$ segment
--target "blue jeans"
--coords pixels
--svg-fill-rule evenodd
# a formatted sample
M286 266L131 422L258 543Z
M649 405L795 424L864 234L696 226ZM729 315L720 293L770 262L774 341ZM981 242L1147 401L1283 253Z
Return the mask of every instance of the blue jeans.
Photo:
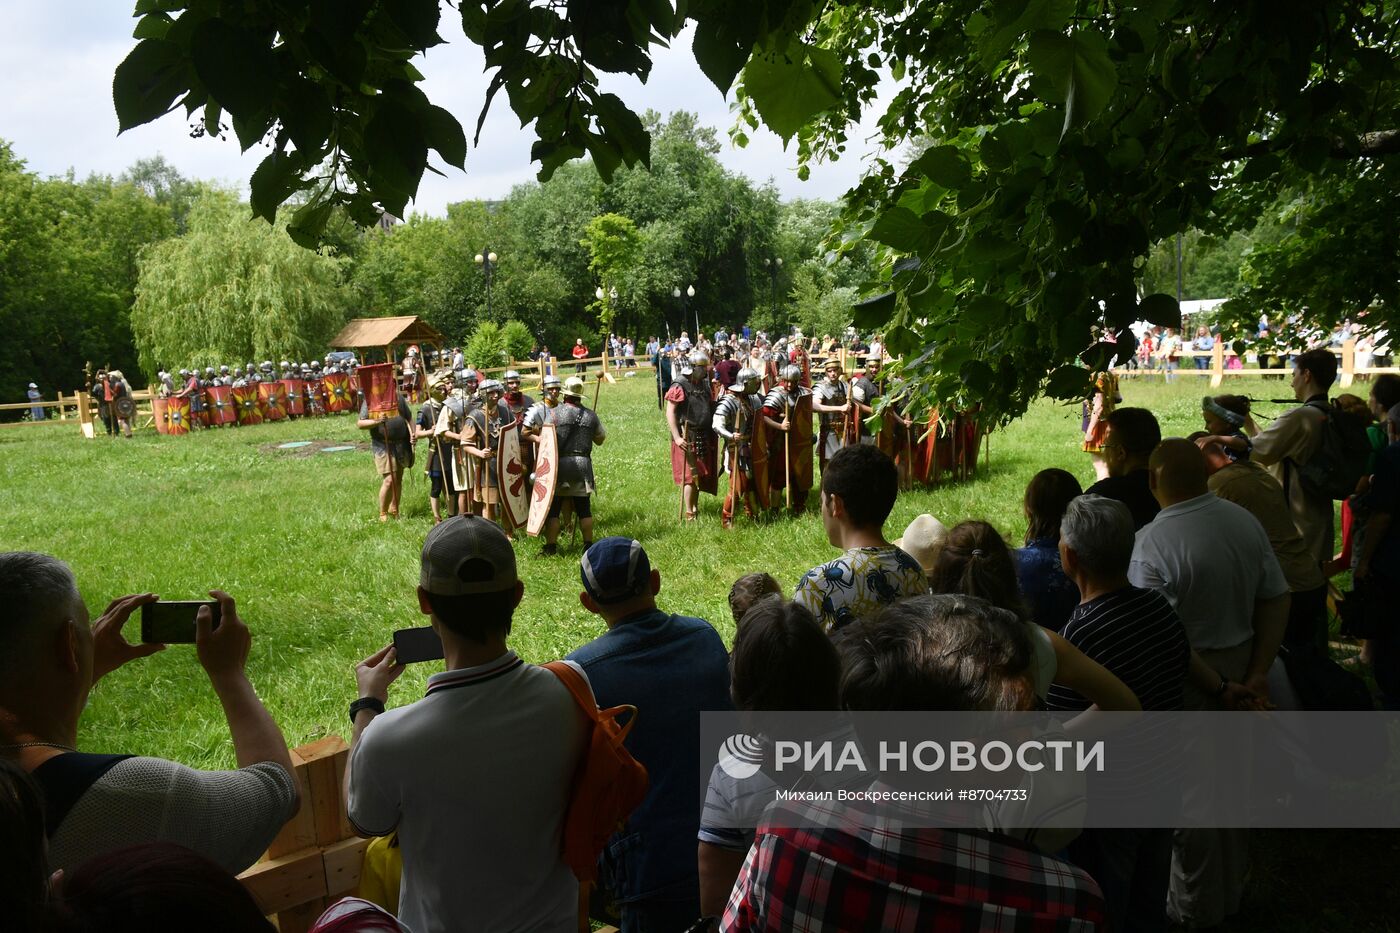
M1211 361L1210 357L1200 356L1194 357L1196 370L1206 370L1210 368Z

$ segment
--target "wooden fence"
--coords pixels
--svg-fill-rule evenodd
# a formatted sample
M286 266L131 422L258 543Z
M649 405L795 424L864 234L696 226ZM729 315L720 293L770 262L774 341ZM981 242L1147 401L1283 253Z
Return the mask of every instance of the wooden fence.
M1190 377L1197 376L1209 378L1209 387L1218 388L1226 377L1257 376L1290 376L1292 368L1246 368L1245 359L1237 357L1231 348L1218 341L1211 351L1202 351L1184 348L1176 354L1179 362L1191 361L1188 367L1179 367L1169 373L1174 377ZM1341 347L1327 347L1331 352L1340 358L1336 386L1341 389L1349 388L1358 376L1368 377L1384 373L1400 374L1400 367L1356 366L1355 340L1346 340ZM1160 365L1159 359L1154 354L1150 368L1131 367L1121 362L1113 368L1121 376L1164 376L1168 374ZM1265 355L1278 357L1281 361L1300 354L1302 350L1285 350ZM1194 360L1201 357L1209 358L1210 366L1204 369L1196 368ZM1227 361L1233 358L1240 359L1240 368L1231 369Z

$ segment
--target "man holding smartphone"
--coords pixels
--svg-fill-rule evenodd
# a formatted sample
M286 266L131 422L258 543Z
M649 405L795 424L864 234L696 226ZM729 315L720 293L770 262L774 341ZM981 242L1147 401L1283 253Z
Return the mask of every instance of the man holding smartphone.
M575 933L578 927L578 883L562 855L561 836L573 778L585 745L586 725L576 701L554 672L524 662L506 646L513 614L524 593L510 539L499 526L478 515L459 515L434 526L423 544L418 604L442 639L446 670L429 677L426 697L385 713L389 687L404 669L391 645L380 649L355 668L359 698L351 704L352 750L345 777L348 818L363 836L384 836L398 830L403 863L399 917L417 933L507 929Z
M221 607L221 623L214 629L208 607L200 607L195 623L196 653L224 710L239 767L229 771L199 771L175 762L141 756L82 753L76 749L79 719L94 683L124 665L162 650L161 644L130 644L122 629L135 609L158 600L154 594L129 595L113 601L93 625L70 568L57 558L30 552L0 553L0 601L10 610L0 629L0 754L15 759L46 792L50 865L56 869L72 867L93 856L139 842L168 841L193 849L235 874L255 862L300 804L284 737L250 684L245 671L251 637L237 613L233 598L220 591L210 591Z

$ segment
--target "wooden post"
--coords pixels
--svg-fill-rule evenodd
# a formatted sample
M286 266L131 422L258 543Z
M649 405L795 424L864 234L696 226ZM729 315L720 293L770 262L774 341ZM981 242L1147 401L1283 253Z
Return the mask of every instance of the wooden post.
M1216 388L1220 386L1222 382L1224 373L1224 345L1223 341L1217 340L1212 349L1212 364L1210 382L1211 388Z
M536 362L540 386L543 386L543 383L546 376L546 359L542 356L538 356Z
M61 391L60 391L57 396L59 404L58 411L59 420L66 421L66 407L64 403L64 397Z
M602 379L606 377L608 370L608 345L605 338L602 346L600 358L601 366L601 374L598 378Z
M1350 387L1355 377L1355 341L1352 337L1342 342L1340 363L1341 361L1340 388Z

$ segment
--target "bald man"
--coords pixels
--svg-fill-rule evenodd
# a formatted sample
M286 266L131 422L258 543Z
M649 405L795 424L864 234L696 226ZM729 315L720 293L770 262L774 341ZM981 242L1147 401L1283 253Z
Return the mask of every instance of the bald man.
M1149 486L1162 509L1154 520L1138 531L1129 572L1132 585L1160 590L1177 611L1191 646L1221 678L1215 691L1203 692L1193 679L1185 685L1184 705L1187 710L1223 710L1223 698L1235 693L1230 684L1241 683L1263 702L1268 701L1267 674L1282 641L1289 608L1289 587L1263 527L1246 509L1213 495L1208 487L1209 470L1205 456L1194 443L1181 437L1164 440L1149 458ZM1167 913L1171 920L1193 928L1215 926L1239 909L1247 863L1247 833L1240 829L1194 829L1175 832ZM1211 803L1214 786L1208 774L1189 775L1183 786L1184 805L1189 812Z

